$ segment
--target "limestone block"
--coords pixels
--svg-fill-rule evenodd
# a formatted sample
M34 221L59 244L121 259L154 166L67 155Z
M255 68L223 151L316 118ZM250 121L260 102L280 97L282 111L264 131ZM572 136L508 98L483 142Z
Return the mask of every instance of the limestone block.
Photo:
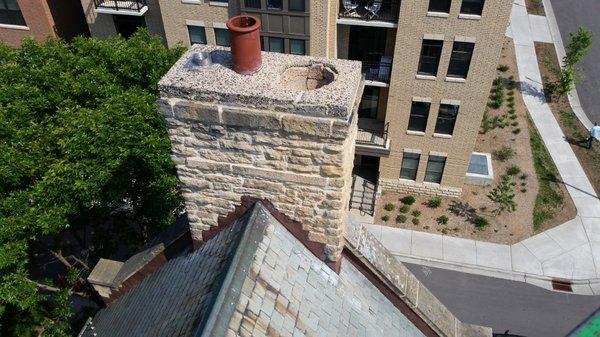
M329 137L331 134L330 120L322 119L286 115L282 117L282 122L283 130L290 133L296 133L305 134L322 137Z
M224 106L222 113L222 120L225 125L236 126L241 126L253 128L259 128L263 130L276 130L280 129L280 125L279 116L273 113L263 113L255 111L244 110L232 107L228 107Z
M178 100L173 106L173 115L179 119L200 122L211 124L220 122L219 112L216 105L211 105L194 102L183 100Z

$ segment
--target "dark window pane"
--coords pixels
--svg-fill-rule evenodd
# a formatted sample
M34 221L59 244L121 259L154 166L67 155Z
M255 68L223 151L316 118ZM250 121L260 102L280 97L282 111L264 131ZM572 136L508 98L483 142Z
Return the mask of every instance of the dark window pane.
M418 74L436 76L443 44L443 41L437 40L423 40L418 70Z
M468 73L473 51L474 47L474 43L462 42L454 42L453 48L449 65L447 77L466 78Z
M289 0L288 5L288 9L291 11L305 11L305 0Z
M430 104L425 102L413 102L412 104L408 126L408 130L414 131L425 132L427 123L429 110L430 108Z
M437 183L441 182L445 165L446 157L439 156L435 156L431 155L433 156L429 156L425 174L424 181L428 182Z
M430 0L429 4L428 11L433 12L438 12L449 13L451 4L451 0Z
M244 6L247 8L261 8L261 0L245 0L244 2Z
M230 45L229 34L228 29L214 28L216 41L216 44L220 46L228 46Z
M442 134L452 135L454 128L459 108L459 106L445 104L441 104L438 115L435 128L435 133Z
M376 118L377 116L380 88L368 86L364 90L358 113L359 118Z
M200 26L188 26L188 31L191 45L192 44L205 44L207 43L206 39L205 28Z
M269 37L269 51L274 52L284 53L284 42L283 38L281 38Z
M267 9L272 10L281 10L282 8L282 0L267 0Z
M290 54L303 55L305 55L305 42L304 40L294 39L289 39L289 42Z
M400 178L412 180L416 179L419 163L420 158L420 154L414 153L408 153L404 152L401 167Z
M18 3L17 0L0 0L0 24L7 24L12 25L27 26L23 16Z
M481 15L483 10L484 2L484 0L463 0L462 3L460 13L462 14Z

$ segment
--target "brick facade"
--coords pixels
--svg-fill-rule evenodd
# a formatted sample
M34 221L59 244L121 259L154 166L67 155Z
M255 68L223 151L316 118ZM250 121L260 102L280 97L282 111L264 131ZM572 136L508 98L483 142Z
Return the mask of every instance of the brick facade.
M0 23L0 40L5 43L11 46L16 47L20 46L22 39L28 36L33 36L37 41L42 41L47 37L59 37L68 40L78 35L82 34L87 35L88 33L81 11L79 0L65 0L61 1L55 0L46 1L42 0L20 0L18 1L26 26L13 26Z

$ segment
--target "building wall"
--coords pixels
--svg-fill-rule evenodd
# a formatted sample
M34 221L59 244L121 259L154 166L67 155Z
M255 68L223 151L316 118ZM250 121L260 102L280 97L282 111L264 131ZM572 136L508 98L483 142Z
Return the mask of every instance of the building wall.
M117 33L112 14L98 13L95 10L95 6L93 0L81 0L81 4L83 8L84 14L89 28L90 34L94 37L102 39L109 38L117 35ZM159 0L147 0L148 8L147 12L143 15L147 27L150 33L164 38L165 34Z
M207 42L209 44L216 44L214 30L211 28L226 28L225 24L230 16L238 15L239 11L239 5L233 0L229 2L228 6L216 5L212 4L208 1L180 0L159 0L166 40L168 46L173 46L179 43L189 46L190 42L187 28L187 24L201 26L205 27Z
M27 36L31 36L40 41L44 40L47 36L56 36L54 29L54 23L47 3L43 0L19 0L18 2L27 26L12 26L0 24L0 40L1 40L11 46L16 47L20 46L21 40Z
M470 155L473 149L487 101L502 45L512 2L508 0L487 0L480 20L464 19L459 18L461 0L453 0L448 18L427 16L428 1L416 0L403 0L401 4L400 17L398 25L386 117L386 121L390 123L391 151L389 157L382 157L380 163L380 185L384 188L420 192L424 189L432 191L443 191L437 194L459 195L463 184ZM449 82L445 79L454 40L466 38L475 40L475 47L467 78L464 83ZM416 79L422 41L428 35L436 35L443 38L444 42L437 77L433 79ZM460 100L460 107L453 135L449 138L435 137L433 133L441 100ZM406 134L413 96L431 99L431 103L426 132L422 135ZM421 156L416 182L408 182L399 180L403 149L418 150ZM447 155L446 165L440 186L423 182L427 161L430 154Z

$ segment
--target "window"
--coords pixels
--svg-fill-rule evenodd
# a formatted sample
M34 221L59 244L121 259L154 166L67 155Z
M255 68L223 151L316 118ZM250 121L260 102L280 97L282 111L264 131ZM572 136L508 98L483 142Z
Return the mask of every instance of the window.
M190 42L190 44L206 44L207 42L206 37L205 28L200 26L188 26L187 25Z
M304 40L294 39L289 39L289 44L290 54L301 55L305 55L305 42Z
M421 54L419 64L418 70L418 74L425 75L436 76L437 74L441 52L442 51L443 41L439 40L424 40L422 44Z
M289 0L288 7L289 5L288 9L291 11L299 11L304 12L305 10L305 0Z
M282 8L282 0L267 0L267 9L272 10L281 10Z
M412 180L416 180L416 177L418 169L420 157L420 154L416 153L412 153L404 152L401 167L400 178Z
M474 43L462 42L454 42L453 48L449 65L447 76L450 77L462 78L466 78L468 73L474 47Z
M244 3L244 7L249 8L261 8L261 0L245 0Z
M444 169L446 160L446 157L440 156L430 155L428 161L425 174L424 181L429 182L436 183L440 183L442 179Z
M460 11L461 14L477 15L481 16L483 10L484 4L484 0L463 0L462 3Z
M0 0L0 24L16 25L21 26L27 26L23 16L18 3L17 0Z
M269 37L269 51L274 52L284 53L284 40L283 38Z
M429 3L428 11L431 12L436 12L449 13L451 5L451 0L430 0Z
M359 108L358 113L359 118L369 118L373 119L377 117L379 99L380 87L366 86L364 89L363 95L360 104Z
M413 131L425 132L428 118L428 115L430 107L430 103L424 102L412 102L412 104L408 126L408 130Z
M229 34L228 29L216 28L214 28L216 41L216 44L220 46L230 46Z
M441 104L438 115L434 132L440 134L452 135L453 133L456 120L459 108L459 106L446 104Z

